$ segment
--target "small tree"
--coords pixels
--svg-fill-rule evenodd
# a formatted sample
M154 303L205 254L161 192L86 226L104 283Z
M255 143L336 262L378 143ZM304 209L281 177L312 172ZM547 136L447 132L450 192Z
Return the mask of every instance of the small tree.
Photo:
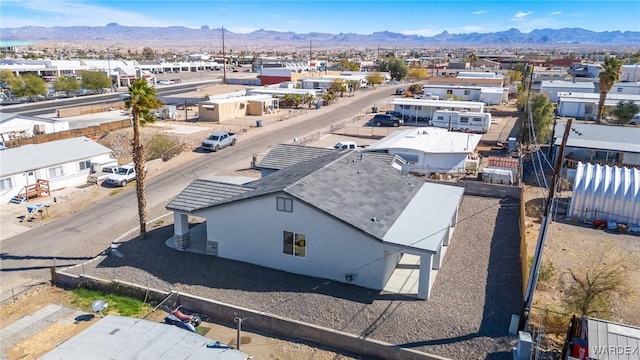
M144 47L142 51L141 56L143 60L154 60L156 55L155 54L155 50L149 47Z
M479 59L477 55L474 53L470 53L467 58L470 64L475 71L476 64Z
M595 316L607 319L614 315L613 303L614 297L624 298L631 294L628 281L628 273L631 271L626 260L618 256L614 259L609 250L600 252L599 258L583 262L588 265L583 271L575 271L569 268L570 282L569 287L564 292L564 305L567 310L581 316ZM608 255L608 259L603 258Z
M369 74L367 74L366 78L367 82L373 86L380 84L382 84L384 80L383 75L378 72L373 72Z
M333 80L328 92L332 92L334 94L339 94L340 97L343 97L344 93L347 89L347 87L344 80L342 79L337 79Z
M13 78L10 83L10 89L14 95L20 97L27 96L31 101L34 96L39 95L45 96L47 92L46 83L43 79L38 76L34 74L26 74Z
M346 59L342 59L339 63L339 67L344 71L358 71L360 70L360 66L356 63L352 61L350 61Z
M392 78L399 81L403 79L407 76L408 72L408 68L403 60L395 57L388 57L381 61L380 66L380 72L389 72Z
M425 68L419 67L415 67L417 68L411 68L409 71L407 78L414 79L423 79L427 77L427 72Z
M537 143L542 144L546 143L549 139L551 132L551 128L554 117L554 111L552 103L549 100L546 94L538 94L530 100L531 102L530 112L532 117L533 124L533 128L535 132ZM525 122L527 129L530 125L528 119ZM532 143L535 139L530 138L526 143Z
M104 89L111 87L111 81L109 77L102 72L96 71L80 71L79 74L82 78L81 84L83 89L89 89L93 90L98 93L103 93Z
M54 90L60 92L64 92L68 95L72 91L78 90L80 87L79 81L74 78L66 76L57 76L53 82L53 86Z
M509 70L507 73L508 78L511 83L515 82L522 81L523 77L523 73L520 71L513 70Z
M315 100L315 96L311 95L312 94L308 94L303 96L302 101L303 104L307 104L310 109L312 105Z
M14 73L10 70L6 69L0 69L0 82L6 83L8 84L16 77Z
M636 105L633 101L629 101L625 102L623 101L619 101L615 108L614 108L612 112L618 119L618 124L627 124L633 117L636 114L640 111L640 107Z
M411 93L412 94L419 94L423 93L423 89L422 88L419 84L415 83L413 83L408 87L407 91Z

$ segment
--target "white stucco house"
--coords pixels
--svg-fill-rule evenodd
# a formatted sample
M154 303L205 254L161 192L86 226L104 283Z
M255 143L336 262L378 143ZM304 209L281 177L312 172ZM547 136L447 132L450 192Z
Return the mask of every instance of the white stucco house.
M441 173L464 173L467 168L467 162L471 160L470 155L474 153L481 138L480 134L452 132L442 128L428 127L423 127L398 131L365 148L365 152L384 152L396 155L404 159L408 163L404 166L405 171L422 174ZM478 168L474 163L473 169Z
M257 181L241 185L228 184L209 180L195 180L173 199L166 208L174 212L174 235L172 240L177 249L187 249L196 241L205 241L207 254L298 274L329 279L373 289L383 289L404 253L420 257L417 298L428 299L436 270L442 266L443 256L457 222L458 210L465 189L448 185L428 183L393 168L378 155L351 151L343 151L328 154L281 169ZM205 239L192 239L189 219L190 215L204 218L206 229Z
M90 171L92 163L104 163L112 161L110 149L85 137L79 137L55 141L39 144L25 145L0 151L0 202L7 203L15 196L24 194L26 190L39 186L46 187L47 191L84 184Z

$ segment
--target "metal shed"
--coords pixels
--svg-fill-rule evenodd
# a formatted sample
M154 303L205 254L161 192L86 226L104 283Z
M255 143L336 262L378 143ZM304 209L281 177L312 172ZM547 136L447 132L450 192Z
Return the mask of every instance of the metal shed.
M609 220L629 224L640 224L640 169L628 167L620 167L579 162L576 169L576 174L571 202L568 212L568 216L588 219L592 220L596 219Z

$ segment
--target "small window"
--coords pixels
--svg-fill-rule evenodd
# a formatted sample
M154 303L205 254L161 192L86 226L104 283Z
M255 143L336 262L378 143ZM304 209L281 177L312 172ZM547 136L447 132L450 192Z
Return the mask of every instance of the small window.
M285 254L303 258L306 257L306 234L292 232L290 231L283 231L283 253Z
M54 178L61 177L65 175L64 167L62 166L57 166L59 167L49 168L48 170L49 178Z
M463 124L469 124L469 117L460 117L460 118L459 122Z
M446 93L449 95L453 95L453 90L449 90L451 89L447 90L446 89Z
M482 118L478 117L473 117L472 120L474 122L481 122L482 120Z
M465 90L464 93L464 95L468 96L469 94L470 96L470 90Z
M292 212L292 210L293 200L289 198L279 197L277 197L277 210L280 211L288 212Z
M240 109L245 109L245 104L244 103L240 103L239 106Z
M13 178L7 178L3 179L0 179L0 190L5 190L13 188L15 186L14 183Z
M618 93L622 93L623 92L623 88L617 88L616 90Z
M91 165L91 161L87 160L86 161L82 161L78 163L78 167L80 171L81 170L90 169Z
M400 157L410 164L415 164L419 162L419 155L415 154L401 153L396 153L396 155Z

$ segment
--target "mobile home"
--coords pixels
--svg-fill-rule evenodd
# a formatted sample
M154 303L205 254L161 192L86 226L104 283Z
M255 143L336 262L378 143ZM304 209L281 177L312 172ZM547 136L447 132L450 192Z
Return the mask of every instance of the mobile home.
M434 113L432 120L432 126L437 127L446 128L450 130L477 133L485 133L491 130L491 113L443 110L439 110Z

